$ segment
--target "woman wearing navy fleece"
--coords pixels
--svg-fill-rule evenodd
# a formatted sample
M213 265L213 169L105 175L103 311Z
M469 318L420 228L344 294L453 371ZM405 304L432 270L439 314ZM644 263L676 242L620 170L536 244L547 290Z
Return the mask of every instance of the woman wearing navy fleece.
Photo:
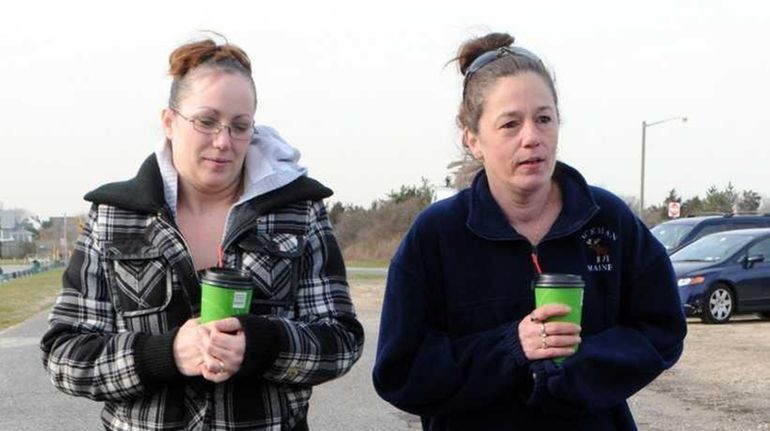
M379 395L399 408L421 416L424 430L636 430L626 399L674 364L681 354L686 327L673 272L665 250L619 198L604 190L588 185L578 171L556 160L560 116L554 82L540 59L529 51L513 45L510 35L494 33L462 44L457 59L464 77L463 99L458 116L466 149L484 165L469 189L431 206L418 217L391 262L383 309L377 358L372 377ZM531 283L540 271L582 275L585 284L582 326L546 321L549 317L567 314L566 306L535 307ZM559 366L551 359L567 355L567 359Z

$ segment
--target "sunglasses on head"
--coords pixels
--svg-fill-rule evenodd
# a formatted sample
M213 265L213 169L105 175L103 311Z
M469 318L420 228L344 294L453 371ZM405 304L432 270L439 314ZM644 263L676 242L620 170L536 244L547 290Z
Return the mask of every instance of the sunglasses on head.
M539 57L530 51L520 47L514 46L509 46L507 47L503 47L483 53L472 62L466 71L464 78L464 83L463 87L464 91L471 77L479 70L495 60L511 55L525 58L536 62L537 63L542 63Z

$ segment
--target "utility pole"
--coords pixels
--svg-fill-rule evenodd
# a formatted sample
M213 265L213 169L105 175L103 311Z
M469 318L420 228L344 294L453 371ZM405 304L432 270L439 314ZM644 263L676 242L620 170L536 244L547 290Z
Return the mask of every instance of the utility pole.
M64 212L63 219L63 238L61 246L62 246L63 260L65 267L68 263L68 252L67 229L67 216Z

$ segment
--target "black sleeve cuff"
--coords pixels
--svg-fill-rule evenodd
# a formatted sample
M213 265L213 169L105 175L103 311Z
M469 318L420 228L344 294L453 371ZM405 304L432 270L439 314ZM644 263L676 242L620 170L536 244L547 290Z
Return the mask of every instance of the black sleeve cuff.
M527 401L528 406L539 406L545 403L550 396L548 388L548 379L557 374L563 373L563 369L550 359L531 361L530 369L532 376L532 381L531 392Z
M273 364L278 356L281 340L281 333L282 329L280 323L275 322L263 316L253 315L246 315L238 317L244 329L245 339L246 343L243 362L240 369L235 377L241 377L258 376L264 374Z
M141 382L148 386L175 381L184 377L178 369L175 362L173 351L173 343L179 328L175 328L173 331L161 335L137 334L137 338L134 348L137 373Z
M505 341L509 350L510 354L514 361L515 367L523 369L529 367L530 361L525 355L518 333L518 326L521 320L518 320L509 325L509 329L505 337Z

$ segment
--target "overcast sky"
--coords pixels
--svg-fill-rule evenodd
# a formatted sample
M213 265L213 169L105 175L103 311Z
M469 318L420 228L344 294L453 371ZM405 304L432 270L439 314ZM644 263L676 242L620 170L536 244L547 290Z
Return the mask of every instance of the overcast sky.
M22 207L45 216L79 213L88 209L81 196L102 183L130 178L162 137L159 119L168 95L167 58L175 47L195 37L199 29L215 29L246 50L252 59L259 101L256 122L271 125L303 153L301 161L315 177L335 190L334 200L365 205L403 184L418 184L422 176L439 185L447 174L446 165L459 154L459 133L454 124L461 80L454 66L444 67L462 40L493 30L511 32L521 45L541 55L556 74L563 118L559 144L560 159L578 168L592 182L621 195L639 195L641 123L683 115L689 122L670 122L647 129L647 203L660 202L673 186L686 198L731 181L739 189L752 189L770 199L770 152L766 118L770 83L770 7L765 1L522 1L425 2L413 1L231 2L170 1L156 2L70 2L26 0L0 4L0 47L3 56L0 85L0 200L5 208Z

